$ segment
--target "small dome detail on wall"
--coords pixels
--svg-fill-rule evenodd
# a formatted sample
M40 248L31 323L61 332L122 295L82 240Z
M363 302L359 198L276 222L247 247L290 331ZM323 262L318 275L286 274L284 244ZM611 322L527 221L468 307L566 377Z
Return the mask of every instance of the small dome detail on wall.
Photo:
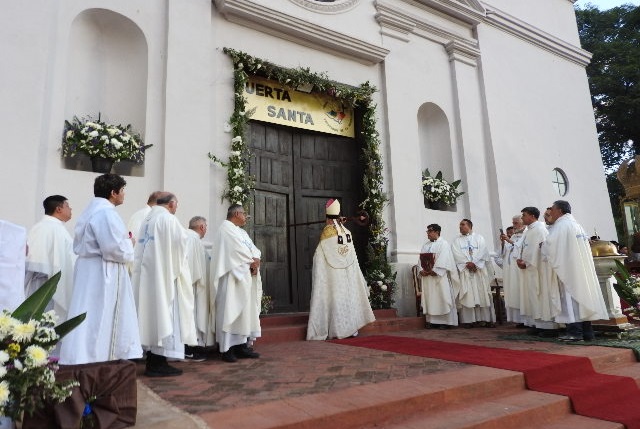
M329 14L335 14L345 12L356 6L361 0L289 0L292 2L304 8L315 12Z

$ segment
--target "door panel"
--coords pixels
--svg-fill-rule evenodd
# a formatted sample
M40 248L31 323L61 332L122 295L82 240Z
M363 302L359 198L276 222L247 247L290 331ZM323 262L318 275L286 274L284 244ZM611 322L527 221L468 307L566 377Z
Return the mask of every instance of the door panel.
M361 199L361 188L362 172L358 162L358 148L355 140L250 121L248 134L252 151L250 171L256 178L253 218L247 227L257 246L262 252L262 271L264 292L274 298L274 312L308 311L310 302L312 260L323 224L291 227L287 225L324 220L326 201L330 198L340 198L343 213L353 215L357 210L357 204ZM355 237L359 233L351 228Z

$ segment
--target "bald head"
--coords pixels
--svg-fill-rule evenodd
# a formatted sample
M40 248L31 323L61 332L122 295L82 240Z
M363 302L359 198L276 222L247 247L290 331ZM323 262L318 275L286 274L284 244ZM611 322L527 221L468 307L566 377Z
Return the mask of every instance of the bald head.
M157 204L157 200L158 198L162 193L162 191L154 191L149 195L147 203L149 206L153 206Z

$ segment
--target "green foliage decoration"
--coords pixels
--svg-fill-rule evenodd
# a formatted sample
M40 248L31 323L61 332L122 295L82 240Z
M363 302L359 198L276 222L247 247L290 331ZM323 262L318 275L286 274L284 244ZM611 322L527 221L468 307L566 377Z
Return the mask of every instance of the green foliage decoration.
M364 200L359 206L369 214L370 222L368 229L367 258L363 272L371 291L370 298L373 309L389 308L394 304L393 297L396 286L396 274L387 260L388 232L382 214L388 199L383 190L383 165L380 150L380 137L376 127L376 106L371 96L378 90L368 82L356 87L338 83L329 79L326 73L313 72L308 68L284 68L237 50L224 47L223 52L231 58L234 71L234 109L229 120L232 136L230 157L226 162L210 152L208 156L211 160L227 169L227 186L223 194L223 199L249 207L255 180L249 173L249 164L251 153L247 143L246 134L247 124L255 110L247 111L247 101L243 94L249 75L260 75L293 89L303 85L311 85L314 92L325 93L350 105L362 113L362 124L359 131L359 140L362 144L361 160L364 166L363 177Z

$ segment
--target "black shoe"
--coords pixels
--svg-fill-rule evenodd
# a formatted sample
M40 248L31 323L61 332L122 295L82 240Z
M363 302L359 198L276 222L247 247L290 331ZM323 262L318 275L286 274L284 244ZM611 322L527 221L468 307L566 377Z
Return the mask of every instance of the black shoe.
M167 364L162 366L147 366L145 370L144 375L150 377L164 377L177 376L182 374L183 372L182 370L171 366Z
M540 329L537 335L542 338L553 338L558 337L558 331L555 329Z
M184 355L185 359L191 362L204 362L206 359L206 357L202 355L197 353L192 353L194 354L186 354Z
M585 340L581 337L574 336L568 335L562 335L564 336L559 336L558 339L559 341L568 342L582 342Z
M256 352L245 344L241 344L233 347L231 349L237 358L244 359L248 358L255 359L259 358L260 354Z
M228 350L228 351L221 354L222 360L226 362L231 362L229 363L237 362L237 358L233 350L231 349Z

